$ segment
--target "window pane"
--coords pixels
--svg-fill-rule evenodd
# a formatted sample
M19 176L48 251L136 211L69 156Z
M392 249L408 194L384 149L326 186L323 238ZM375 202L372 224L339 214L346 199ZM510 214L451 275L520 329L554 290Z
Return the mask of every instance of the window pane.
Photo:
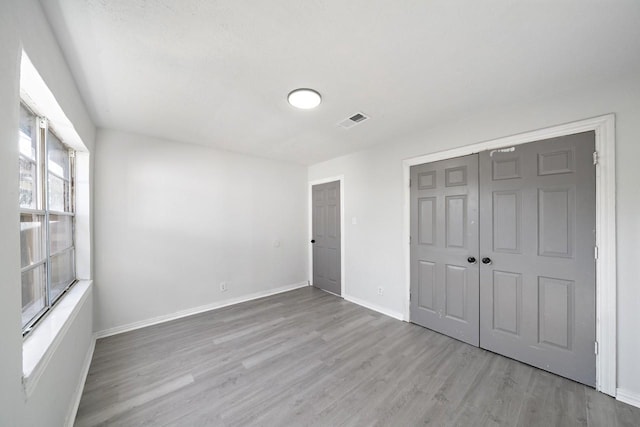
M50 214L49 218L50 220L50 249L52 254L68 248L73 245L73 230L72 226L73 222L73 217L64 215L60 215Z
M70 188L69 182L62 179L50 173L48 182L49 206L49 210L63 212L71 212L69 194Z
M70 168L69 153L67 148L62 143L50 130L47 134L47 148L48 170L53 173L68 180L70 179Z
M19 161L20 182L19 195L19 203L21 208L25 208L36 209L37 207L36 203L37 197L36 187L37 185L37 170L36 163L20 156Z
M74 263L74 251L71 250L52 257L51 260L51 301L53 302L75 278Z
M25 267L44 259L45 255L44 236L44 215L29 214L21 213L20 218L21 255L21 266Z
M35 132L35 116L21 104L20 111L19 147L20 154L32 160L36 161L36 146L37 140Z
M22 328L41 312L45 306L45 294L46 272L46 265L41 265L22 274Z

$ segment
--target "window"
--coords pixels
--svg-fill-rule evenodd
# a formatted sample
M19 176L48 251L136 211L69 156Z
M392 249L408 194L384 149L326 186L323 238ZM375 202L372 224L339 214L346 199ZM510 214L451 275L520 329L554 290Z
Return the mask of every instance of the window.
M47 119L37 116L25 106L21 104L19 140L19 188L22 290L22 323L23 333L28 333L33 326L56 302L67 289L76 281L75 266L74 230L75 223L74 206L74 164L75 152L66 146L48 126Z

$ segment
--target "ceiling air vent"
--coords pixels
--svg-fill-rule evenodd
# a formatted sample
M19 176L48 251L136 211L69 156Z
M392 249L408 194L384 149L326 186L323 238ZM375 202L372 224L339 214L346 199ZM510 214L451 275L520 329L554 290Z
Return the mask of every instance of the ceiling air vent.
M338 127L339 126L343 128L348 129L357 125L369 119L370 117L365 114L361 112L359 112L338 123Z

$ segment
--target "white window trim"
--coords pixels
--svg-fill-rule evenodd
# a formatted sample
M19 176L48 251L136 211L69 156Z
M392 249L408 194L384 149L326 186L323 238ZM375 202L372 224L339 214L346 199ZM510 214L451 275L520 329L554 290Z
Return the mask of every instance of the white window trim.
M36 188L40 189L37 193L36 199L40 199L42 204L41 209L36 205L36 209L20 207L20 214L34 212L38 215L42 215L43 219L46 224L44 235L45 252L43 260L22 268L31 269L43 262L46 268L45 285L46 303L42 308L37 310L27 323L23 327L23 335L30 334L33 329L52 309L69 289L75 285L78 279L76 256L76 216L75 209L76 203L75 196L75 167L73 159L69 158L69 179L58 175L49 169L48 150L48 140L50 133L67 150L72 149L61 140L49 126L50 121L43 115L38 113L35 104L28 105L23 98L20 103L25 105L29 113L33 115L32 122L37 129L38 134L37 141L36 158L42 160L36 162L38 169ZM54 257L68 251L73 251L73 280L65 285L64 289L52 299L51 264ZM49 219L51 215L64 215L72 218L72 237L71 246L54 253L50 251L51 239L49 232L50 226ZM61 211L52 210L49 205L48 180L50 174L68 182L70 194L69 193L70 210L66 212L66 207ZM73 158L76 152L73 148ZM43 169L39 169L42 164Z
M403 233L407 240L403 254L405 262L405 320L410 321L410 247L409 243L410 229L410 192L409 183L411 166L473 154L483 151L513 146L545 139L589 131L595 131L595 148L598 154L598 166L596 170L596 244L598 248L598 258L596 262L596 339L599 349L596 358L596 390L616 397L617 330L616 328L617 310L616 243L615 141L615 118L614 113L597 117L500 138L403 160L404 188Z
M47 117L51 127L62 141L76 151L75 200L75 230L74 241L76 261L76 277L78 281L51 307L49 312L41 319L24 339L22 359L23 365L23 385L27 400L31 396L47 366L92 291L90 201L90 153L74 127L24 51L21 58L20 81L21 100L38 115Z

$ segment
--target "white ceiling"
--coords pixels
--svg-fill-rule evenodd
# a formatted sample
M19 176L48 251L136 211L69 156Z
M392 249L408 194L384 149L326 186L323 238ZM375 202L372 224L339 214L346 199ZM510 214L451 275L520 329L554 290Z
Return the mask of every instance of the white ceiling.
M491 1L409 0L48 0L41 1L97 126L310 164L378 144L393 144L400 136L483 109L520 103L527 100L640 72L640 1L534 0ZM320 108L310 111L296 110L286 103L286 94L297 87L312 87L324 95ZM338 122L360 110L373 118L349 130L337 127Z

